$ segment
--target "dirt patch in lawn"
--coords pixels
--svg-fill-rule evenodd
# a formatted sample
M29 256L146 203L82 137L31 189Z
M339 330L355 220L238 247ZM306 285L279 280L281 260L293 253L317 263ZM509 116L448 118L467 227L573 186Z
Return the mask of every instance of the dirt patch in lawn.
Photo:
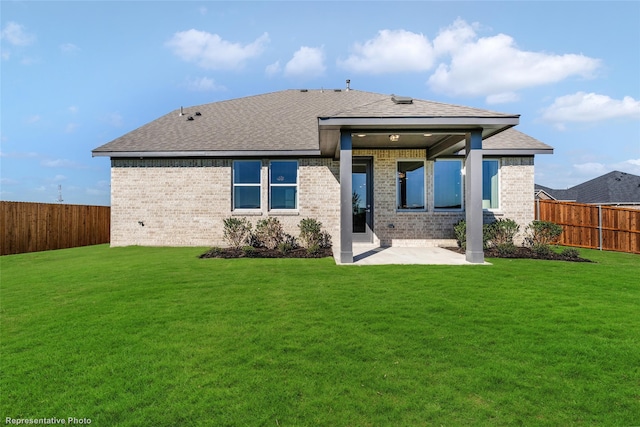
M485 257L490 258L502 258L525 259L535 259L560 261L577 262L594 262L588 259L583 258L576 254L572 251L568 251L560 253L551 250L549 253L542 253L536 252L527 247L515 247L512 253L508 253L500 251L496 248L488 248L484 250ZM457 247L448 247L447 249L463 254L466 252L462 249Z
M239 258L316 258L333 257L332 248L320 248L316 251L310 252L305 248L297 248L284 251L277 249L270 249L262 247L255 248L251 247L249 248L213 248L201 255L200 258L222 258L226 259Z

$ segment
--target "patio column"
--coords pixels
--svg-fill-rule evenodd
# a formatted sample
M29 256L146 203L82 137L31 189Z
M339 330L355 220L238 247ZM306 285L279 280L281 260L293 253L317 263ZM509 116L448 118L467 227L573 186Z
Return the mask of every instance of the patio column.
M475 130L466 134L465 184L466 239L466 261L473 263L484 263L483 240L483 216L482 195L483 189L482 183L483 179L482 166L482 130Z
M353 263L353 247L352 243L353 221L352 192L352 138L350 132L341 132L340 135L340 227L340 263Z

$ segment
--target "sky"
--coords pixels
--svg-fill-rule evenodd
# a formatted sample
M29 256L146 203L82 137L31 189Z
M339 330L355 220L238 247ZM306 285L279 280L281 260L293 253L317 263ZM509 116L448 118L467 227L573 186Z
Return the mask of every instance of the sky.
M0 65L1 93L0 200L20 201L101 205L110 205L110 159L90 155L92 150L178 108L288 89L344 88L348 78L352 89L410 97L522 115L517 129L553 147L555 154L535 156L535 183L558 189L567 188L614 170L640 175L640 1L589 1L447 1L339 1L234 2L167 1L0 1Z

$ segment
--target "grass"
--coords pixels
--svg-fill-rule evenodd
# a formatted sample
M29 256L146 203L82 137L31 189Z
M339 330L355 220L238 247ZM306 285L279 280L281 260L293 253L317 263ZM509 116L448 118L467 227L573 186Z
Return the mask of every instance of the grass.
M205 248L111 248L100 246L0 257L1 279L0 418L90 418L93 426L294 426L314 425L349 426L513 425L544 426L640 425L640 256L584 250L580 254L597 262L592 264L528 260L491 259L493 266L335 266L331 259L197 259Z

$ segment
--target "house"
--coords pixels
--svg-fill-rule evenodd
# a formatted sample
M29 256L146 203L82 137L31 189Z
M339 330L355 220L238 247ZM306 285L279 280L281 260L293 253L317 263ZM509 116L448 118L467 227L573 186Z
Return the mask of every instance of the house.
M320 220L333 239L334 253L339 263L353 263L353 243L365 241L382 245L437 245L453 239L453 225L463 218L467 221L467 261L483 263L482 222L499 216L514 219L523 226L533 220L534 155L552 153L551 147L512 128L519 123L519 115L350 89L339 90L286 90L178 109L93 150L93 155L111 157L112 245L223 246L223 219L232 216L246 217L253 221L275 215L289 234L297 235L299 220L308 217Z
M536 184L535 189L536 198L542 199L575 202L579 203L630 207L640 208L640 176L618 171L613 171L567 189L554 189Z

